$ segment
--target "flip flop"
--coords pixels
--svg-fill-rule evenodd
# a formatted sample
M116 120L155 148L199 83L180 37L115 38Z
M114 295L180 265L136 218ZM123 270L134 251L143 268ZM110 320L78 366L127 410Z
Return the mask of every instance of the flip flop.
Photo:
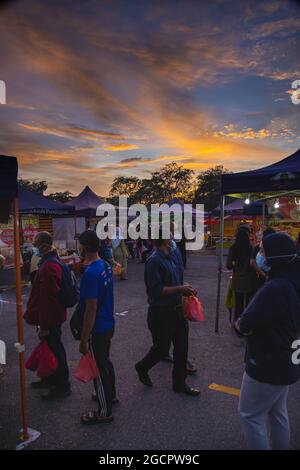
M98 411L90 411L87 413L82 415L81 418L81 423L87 425L99 424L104 423L108 423L112 421L113 420L113 416L105 416L103 417L99 416L99 415Z

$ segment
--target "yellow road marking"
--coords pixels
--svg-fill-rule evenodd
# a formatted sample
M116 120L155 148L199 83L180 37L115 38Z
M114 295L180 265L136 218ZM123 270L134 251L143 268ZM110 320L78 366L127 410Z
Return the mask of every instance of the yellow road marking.
M213 383L211 383L208 387L209 389L225 393L236 396L240 397L240 389L232 387L224 386L219 384Z

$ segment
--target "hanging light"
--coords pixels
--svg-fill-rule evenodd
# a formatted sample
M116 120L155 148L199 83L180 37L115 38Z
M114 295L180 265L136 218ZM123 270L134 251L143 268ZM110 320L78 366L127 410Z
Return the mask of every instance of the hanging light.
M246 205L249 205L250 203L250 193L247 198L246 198L244 202L245 202Z
M276 199L274 203L274 208L277 209L280 207L280 204L278 199Z

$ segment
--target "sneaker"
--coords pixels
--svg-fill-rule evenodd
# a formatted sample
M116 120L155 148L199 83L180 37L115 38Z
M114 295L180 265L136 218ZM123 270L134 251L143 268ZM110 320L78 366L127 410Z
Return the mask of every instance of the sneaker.
M177 393L180 393L195 397L200 395L200 391L198 389L192 388L186 384L182 385L184 386L179 387L175 386L173 387L173 391Z
M135 366L139 379L144 385L148 387L152 387L152 382L147 372L137 363Z

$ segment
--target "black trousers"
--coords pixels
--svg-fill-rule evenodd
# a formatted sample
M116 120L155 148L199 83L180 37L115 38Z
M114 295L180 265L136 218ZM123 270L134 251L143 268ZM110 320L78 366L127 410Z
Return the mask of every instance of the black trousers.
M153 344L149 351L139 364L144 370L148 371L165 357L169 352L170 345L172 341L174 347L173 354L174 363L172 376L173 378L173 386L180 387L185 384L186 374L186 366L188 350L188 325L183 315L183 311L181 306L175 307L149 307L148 312L148 326L152 335Z
M98 378L94 380L94 385L99 407L99 412L100 416L110 416L112 412L112 400L116 397L115 378L114 366L110 360L110 351L111 339L115 330L111 330L103 333L96 333L92 335L91 346L92 352L97 364L100 374Z
M49 383L57 388L62 391L66 391L70 389L69 374L69 369L67 364L66 353L64 346L61 340L61 326L56 326L49 329L49 334L46 338L49 347L56 357L58 363L58 367L54 374L49 377Z

